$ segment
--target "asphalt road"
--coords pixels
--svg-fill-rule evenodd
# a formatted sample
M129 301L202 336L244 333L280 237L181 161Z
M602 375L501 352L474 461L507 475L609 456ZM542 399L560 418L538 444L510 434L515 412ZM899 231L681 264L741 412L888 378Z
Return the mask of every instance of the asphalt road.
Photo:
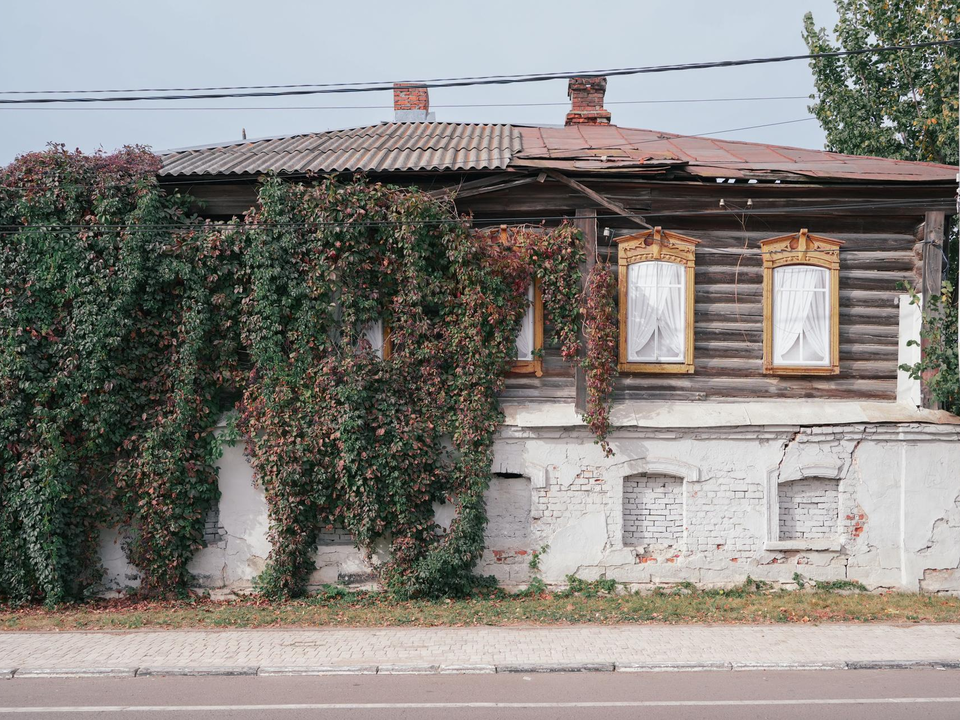
M894 718L960 718L960 671L913 670L901 671L767 671L437 676L250 677L87 679L20 679L0 681L0 717L58 718L143 718L252 719L346 718L350 720L528 719L587 720L653 719L742 720L758 718L834 720L886 720Z

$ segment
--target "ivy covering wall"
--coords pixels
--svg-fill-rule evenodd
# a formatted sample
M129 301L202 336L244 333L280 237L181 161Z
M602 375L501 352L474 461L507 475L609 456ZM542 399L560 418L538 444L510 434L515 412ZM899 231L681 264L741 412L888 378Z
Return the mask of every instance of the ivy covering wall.
M515 354L514 343L532 274L540 278L546 312L564 358L576 362L581 315L580 238L572 227L511 229L506 240L474 230L449 205L413 191L360 181L301 184L265 179L257 207L243 220L213 226L189 215L184 198L165 195L156 185L157 158L140 148L91 157L54 148L22 157L0 173L0 271L4 279L0 321L0 599L54 603L82 598L101 578L97 550L100 528L121 526L145 593L181 592L191 584L187 564L201 544L204 515L217 500L215 421L225 409L237 408L239 429L268 502L272 551L258 584L270 596L295 596L305 591L320 528L332 523L351 530L361 547L388 546L390 559L382 568L384 585L400 597L464 594L478 581L472 571L483 550L484 502L495 435L502 419L496 397ZM363 329L378 320L388 329L392 351L386 359L363 339ZM432 520L434 502L453 502L457 518L445 532ZM598 390L592 408L605 402Z

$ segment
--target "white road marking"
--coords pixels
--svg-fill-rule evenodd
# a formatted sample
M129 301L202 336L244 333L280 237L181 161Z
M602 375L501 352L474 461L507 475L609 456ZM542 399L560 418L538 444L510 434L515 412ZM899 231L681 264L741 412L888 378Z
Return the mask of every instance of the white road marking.
M857 705L960 704L960 697L902 697L898 698L843 698L743 700L613 701L583 702L445 702L423 703L339 703L212 705L155 705L4 707L0 709L0 714L27 713L77 713L160 712L219 712L238 711L369 710L442 709L553 709L576 708L626 708L760 706L841 705Z

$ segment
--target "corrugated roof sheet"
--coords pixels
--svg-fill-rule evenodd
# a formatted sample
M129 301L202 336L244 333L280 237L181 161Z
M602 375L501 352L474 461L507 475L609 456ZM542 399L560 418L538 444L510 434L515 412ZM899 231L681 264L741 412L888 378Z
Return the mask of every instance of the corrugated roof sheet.
M444 123L384 123L372 126L174 151L163 155L162 176L327 172L358 171L373 172L451 170L489 170L504 169L521 146L519 130L507 125Z
M531 167L596 172L635 172L640 169L674 168L692 176L704 178L742 178L938 182L955 180L956 168L952 166L850 155L801 148L673 134L650 130L603 126L576 125L562 128L520 127L523 149L511 163L511 168Z
M578 172L656 175L667 174L671 177L783 179L797 181L810 180L932 182L953 182L957 173L953 166L846 155L823 151L607 126L545 127L427 122L423 123L383 123L372 126L180 150L164 154L161 176L222 175L254 175L263 173L447 171L551 168Z

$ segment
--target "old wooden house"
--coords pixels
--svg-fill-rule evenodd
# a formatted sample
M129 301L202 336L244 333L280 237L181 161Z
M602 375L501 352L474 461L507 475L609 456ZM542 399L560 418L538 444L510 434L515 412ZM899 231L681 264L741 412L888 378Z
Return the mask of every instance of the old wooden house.
M561 126L459 124L434 121L426 87L396 86L394 123L187 149L165 154L161 182L196 196L211 219L240 215L254 203L258 176L270 172L298 180L310 174L353 173L449 195L477 226L572 220L583 230L588 264L603 261L620 265L620 370L614 398L613 457L605 458L580 419L584 379L549 346L533 353L543 334L534 302L518 343L518 366L501 398L507 420L498 441L488 502L488 550L479 570L514 586L530 580L529 553L547 547L539 569L549 583L562 583L569 573L587 579L605 576L636 586L683 581L712 585L754 578L789 584L796 573L813 580L855 579L873 588L960 592L960 419L934 408L924 391L897 367L918 357L919 309L907 301L904 284L928 296L941 286L945 215L953 211L957 168L619 127L603 105L606 78L571 78L571 108ZM267 555L265 505L239 448L222 459L220 511L209 522L209 546L194 560L194 569L210 587L235 588L247 586ZM318 547L317 582L359 582L369 577L365 561L346 534L331 529Z

